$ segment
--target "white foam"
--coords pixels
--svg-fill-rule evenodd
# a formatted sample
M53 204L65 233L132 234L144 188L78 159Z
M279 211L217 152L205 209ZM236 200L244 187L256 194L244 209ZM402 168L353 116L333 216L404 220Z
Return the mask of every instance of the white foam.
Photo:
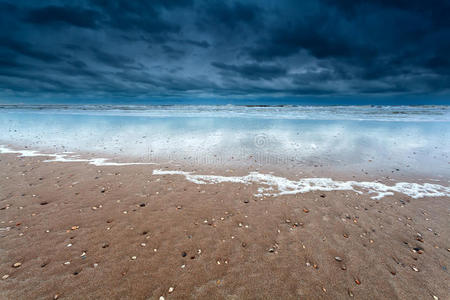
M257 197L268 196L276 196L303 193L314 191L354 191L361 194L365 192L369 194L375 194L371 199L380 199L386 196L393 195L395 192L404 194L412 198L450 196L450 187L446 187L441 185L428 183L420 184L416 183L400 182L392 186L377 182L360 181L337 181L330 178L305 178L295 181L269 174L263 174L256 172L252 172L244 176L227 176L205 175L192 174L191 172L177 171L153 170L153 175L183 175L187 180L197 184L212 184L228 182L233 183L239 183L248 185L253 183L262 185L258 190Z
M43 153L33 150L14 150L0 145L0 154L18 154L19 157L47 157L51 158L43 161L44 162L85 162L97 166L117 166L140 165L153 165L157 163L145 162L124 163L118 162L112 162L105 158L99 158L85 159L79 158L78 159L79 155L71 154L74 152L65 152L61 154L51 154Z

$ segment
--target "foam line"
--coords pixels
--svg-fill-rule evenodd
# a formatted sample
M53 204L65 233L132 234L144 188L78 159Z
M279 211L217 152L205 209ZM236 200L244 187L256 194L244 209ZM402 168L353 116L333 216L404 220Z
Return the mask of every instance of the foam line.
M254 183L262 185L254 196L258 197L267 196L276 196L303 193L314 191L354 191L361 194L365 192L371 195L375 194L371 199L380 199L386 196L393 195L395 192L404 194L412 198L450 196L450 187L446 187L441 185L428 183L420 184L416 183L400 182L392 186L377 182L360 181L336 181L330 178L305 178L295 181L269 174L264 174L256 172L252 172L244 176L228 176L202 175L192 174L191 172L177 171L153 170L153 175L183 175L187 180L197 184L214 184L226 182L235 183L239 183L248 185Z
M0 145L0 154L19 154L18 157L50 157L42 162L85 162L92 165L99 166L117 166L140 165L154 165L157 163L128 163L112 162L105 158L101 158L83 159L79 158L78 159L79 155L71 154L74 152L65 152L61 154L51 154L41 153L37 151L33 150L13 150L9 148Z

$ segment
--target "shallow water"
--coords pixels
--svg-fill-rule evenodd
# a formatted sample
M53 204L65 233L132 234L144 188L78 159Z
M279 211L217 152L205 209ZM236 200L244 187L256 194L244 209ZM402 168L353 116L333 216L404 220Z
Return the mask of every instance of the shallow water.
M101 153L111 156L131 156L147 161L187 161L191 163L227 165L252 163L261 166L294 166L301 167L318 165L339 168L392 171L405 170L412 173L448 179L450 175L449 153L450 145L450 110L447 106L425 107L272 107L204 106L112 107L108 106L46 107L18 107L4 106L0 110L0 141L4 144L22 145L30 148L58 152L68 151Z

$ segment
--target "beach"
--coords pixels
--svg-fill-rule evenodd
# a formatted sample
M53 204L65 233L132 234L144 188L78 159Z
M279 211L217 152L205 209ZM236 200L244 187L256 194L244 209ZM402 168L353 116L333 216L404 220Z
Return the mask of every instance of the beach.
M174 118L147 116L140 118L104 117L112 112L69 113L13 112L7 110L0 114L2 130L0 153L0 285L0 297L6 299L224 299L447 299L449 292L448 264L450 260L449 203L450 196L447 143L448 122L444 120L376 121L335 120L287 121L273 118L262 121L260 116L240 120L244 125L235 128L236 116L219 127L210 119L181 116ZM228 135L241 136L229 140ZM332 131L340 126L342 132ZM98 140L99 132L105 140ZM158 147L164 140L166 147Z

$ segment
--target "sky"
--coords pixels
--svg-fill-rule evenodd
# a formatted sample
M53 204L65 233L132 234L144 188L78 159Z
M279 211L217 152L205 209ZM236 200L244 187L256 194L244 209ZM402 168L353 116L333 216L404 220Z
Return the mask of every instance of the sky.
M173 101L204 103L243 101L251 103L338 103L450 104L450 0L424 0L272 0L222 1L208 0L169 0L135 1L125 0L35 1L0 0L0 103L47 102L119 102L123 103L150 102L167 103Z

